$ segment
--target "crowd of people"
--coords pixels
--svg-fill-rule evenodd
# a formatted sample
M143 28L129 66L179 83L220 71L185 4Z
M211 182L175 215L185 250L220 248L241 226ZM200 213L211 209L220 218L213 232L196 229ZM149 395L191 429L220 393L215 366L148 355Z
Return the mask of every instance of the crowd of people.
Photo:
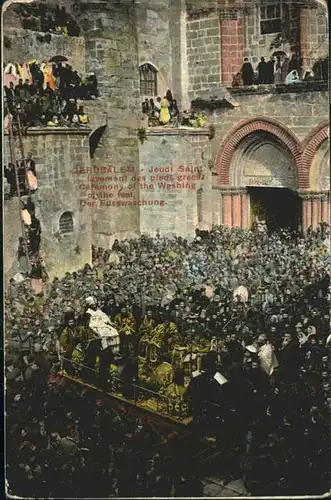
M13 163L9 163L8 166L4 165L4 200L19 197L22 233L18 240L17 255L17 275L20 281L30 277L32 288L35 293L42 293L42 280L47 274L40 255L41 235L42 232L40 220L36 217L35 206L31 196L38 190L38 179L35 162L31 151L24 160L16 162L16 168Z
M181 113L179 110L176 99L174 99L171 90L168 89L166 94L161 100L161 97L146 99L142 103L142 113L148 116L148 126L165 126L169 125L174 126L182 126L195 127L199 128L204 127L206 120L204 113L191 110L185 110Z
M55 8L46 3L39 2L28 5L21 4L13 6L21 18L23 29L29 29L34 31L52 34L62 34L65 36L80 36L80 29L74 18L67 12L65 7L57 5Z
M284 52L279 55L272 55L267 62L263 56L261 58L255 70L252 64L246 56L240 71L233 76L232 87L238 87L265 84L291 84L304 82L321 81L328 81L328 59L316 61L311 70L302 71L302 60L296 54L292 54L290 59Z
M97 79L94 73L89 73L84 80L61 56L54 61L39 63L35 60L22 64L15 64L10 62L4 66L5 114L10 115L15 118L19 112L23 126L28 127L46 125L50 126L67 125L79 126L88 124L89 120L82 105L77 106L77 99L84 100L95 99L99 97Z
M47 497L114 496L201 496L201 469L179 437L173 436L159 440L150 424L110 409L105 397L93 396L93 392L76 388L58 375L61 365L59 355L61 334L69 330L74 343L80 341L75 335L86 323L85 297L91 296L119 330L130 321L133 336L139 339L149 321L163 329L175 324L177 340L194 344L198 338L205 338L211 345L211 352L204 357L201 371L180 394L188 401L193 417L192 430L195 440L213 434L220 453L218 475L227 481L242 476L249 492L256 495L324 494L329 488L331 390L330 385L330 257L327 251L328 226L324 224L304 237L285 230L275 233L216 228L209 232L198 232L193 239L142 236L138 239L115 241L109 250L93 249L93 263L60 279L44 280L43 291L37 294L31 289L29 280L11 281L5 298L7 473L10 491L15 494ZM176 373L173 384L180 386L183 378ZM214 402L216 410L206 412L206 405Z

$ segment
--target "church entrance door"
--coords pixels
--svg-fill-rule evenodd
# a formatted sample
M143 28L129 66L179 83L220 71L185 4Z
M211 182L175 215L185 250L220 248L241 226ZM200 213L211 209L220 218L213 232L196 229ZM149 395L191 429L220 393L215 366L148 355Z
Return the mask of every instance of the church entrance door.
M274 231L283 228L289 228L292 230L298 229L298 226L301 220L301 200L297 193L291 189L283 188L251 187L247 187L250 201L250 216L251 226L256 218L261 221L265 221L269 230Z

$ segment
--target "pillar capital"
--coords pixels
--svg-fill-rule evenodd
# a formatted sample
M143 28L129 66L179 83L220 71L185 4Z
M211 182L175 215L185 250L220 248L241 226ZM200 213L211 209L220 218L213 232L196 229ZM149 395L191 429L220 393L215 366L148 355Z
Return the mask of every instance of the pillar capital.
M226 195L234 195L247 194L247 189L246 187L242 187L224 186L219 186L215 188L220 191L221 194Z
M316 191L309 191L299 190L298 193L301 199L309 201L312 200L321 200L328 201L330 196L330 192L328 191L314 192Z

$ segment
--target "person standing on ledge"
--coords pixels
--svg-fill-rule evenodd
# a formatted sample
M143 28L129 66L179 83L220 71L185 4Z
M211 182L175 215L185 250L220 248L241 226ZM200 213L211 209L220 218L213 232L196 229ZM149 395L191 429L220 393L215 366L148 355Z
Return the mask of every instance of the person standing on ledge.
M162 125L164 125L168 124L170 120L169 103L166 97L164 97L161 101L161 108L159 120Z
M268 69L267 64L264 57L261 57L261 59L259 63L257 68L258 70L258 83L260 84L264 84L268 83L267 81L267 77Z
M247 57L245 59L244 57L244 62L241 69L241 73L243 81L244 86L249 86L253 85L254 81L254 71L252 65L249 61Z

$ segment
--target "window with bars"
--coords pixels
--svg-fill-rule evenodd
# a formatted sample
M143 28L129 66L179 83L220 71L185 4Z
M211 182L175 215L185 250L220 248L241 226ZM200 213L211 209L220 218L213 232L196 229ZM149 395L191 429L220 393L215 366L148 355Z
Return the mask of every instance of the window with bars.
M278 3L278 5L269 5L260 7L260 30L262 35L271 34L281 33L282 29L281 7Z
M140 94L143 96L157 96L157 71L155 67L148 63L139 66L140 82Z
M65 212L60 216L59 223L59 228L60 234L65 235L69 235L74 232L73 216L71 212Z

